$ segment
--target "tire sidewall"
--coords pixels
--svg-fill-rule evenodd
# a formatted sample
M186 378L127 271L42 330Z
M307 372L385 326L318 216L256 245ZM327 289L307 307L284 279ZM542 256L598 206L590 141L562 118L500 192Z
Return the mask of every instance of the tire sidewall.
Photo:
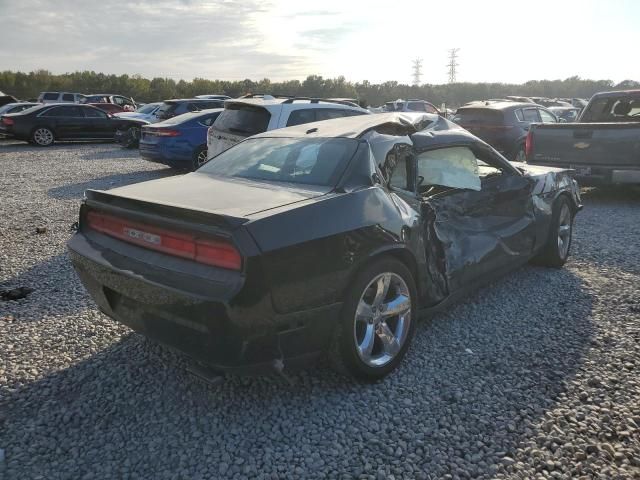
M409 269L399 260L389 257L385 257L364 268L356 277L347 294L341 313L339 339L337 347L345 367L355 377L363 380L374 381L382 378L395 369L402 360L406 353L414 336L417 322L417 291L413 277ZM361 360L357 352L353 335L356 309L364 290L375 277L386 272L394 273L402 277L409 289L411 297L411 321L405 342L394 359L382 367L370 367Z
M41 147L47 147L53 145L55 141L55 133L51 128L44 126L38 126L34 128L33 129L31 133L31 142L35 145ZM35 132L38 130L42 130L40 129L45 129L49 131L50 132L52 137L52 141L51 142L47 144L43 144L39 143L35 140Z
M556 200L553 215L553 224L552 237L548 240L554 245L555 251L555 255L558 261L564 264L569 257L570 256L573 236L573 230L574 216L569 199L564 195L562 195ZM560 217L562 208L565 203L570 213L570 227L569 244L567 248L567 252L565 258L561 255L558 244L558 240L560 224Z
M140 127L131 126L126 129L126 139L123 143L123 147L130 149L135 148L139 141L139 135L137 139L134 133L136 130L140 131Z

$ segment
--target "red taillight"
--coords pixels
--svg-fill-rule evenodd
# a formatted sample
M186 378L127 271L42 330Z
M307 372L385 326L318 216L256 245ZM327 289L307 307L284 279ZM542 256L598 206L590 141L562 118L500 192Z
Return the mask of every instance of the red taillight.
M527 160L532 156L533 150L533 134L532 130L529 130L526 137L525 142L525 156Z
M152 128L148 129L145 129L144 132L150 135L165 137L176 137L181 135L181 132L178 130L159 128Z
M93 211L90 211L87 216L87 221L89 228L130 243L171 255L193 260L197 262L228 269L241 270L242 264L242 259L240 254L233 245L223 240L200 239L191 234L175 232L123 219Z
M14 124L14 120L10 118L4 117L2 119L2 123L5 125L9 126Z

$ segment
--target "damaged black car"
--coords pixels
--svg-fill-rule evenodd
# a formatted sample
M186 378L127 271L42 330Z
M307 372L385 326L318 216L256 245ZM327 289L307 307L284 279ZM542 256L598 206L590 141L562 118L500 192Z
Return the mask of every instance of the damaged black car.
M376 380L398 367L410 344L420 315L444 308L461 296L530 261L551 267L561 267L569 256L574 215L581 207L578 189L568 170L511 163L487 144L443 118L432 114L389 113L330 120L267 132L248 139L222 153L193 173L102 191L88 190L80 211L79 229L69 242L70 255L79 276L101 310L114 319L221 372L264 372L305 365L325 354L337 369L359 379Z

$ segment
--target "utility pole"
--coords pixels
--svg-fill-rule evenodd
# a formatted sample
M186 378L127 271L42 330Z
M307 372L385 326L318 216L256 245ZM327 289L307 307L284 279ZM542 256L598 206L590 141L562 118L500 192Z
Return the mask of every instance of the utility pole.
M448 71L449 83L456 83L456 68L459 64L456 62L457 58L457 53L459 50L459 48L453 48L449 50L449 62L447 66L448 67Z
M421 83L422 70L421 72L422 65L422 58L418 58L413 61L413 85L420 85Z

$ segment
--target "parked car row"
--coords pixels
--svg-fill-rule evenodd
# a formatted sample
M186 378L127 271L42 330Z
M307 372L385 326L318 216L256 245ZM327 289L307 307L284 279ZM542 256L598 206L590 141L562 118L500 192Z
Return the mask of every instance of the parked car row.
M26 141L41 146L50 146L57 140L113 140L116 130L125 129L130 124L130 120L113 116L91 105L83 104L58 103L50 104L36 104L36 105L16 113L7 114L0 117L0 124L5 133L17 139Z
M37 99L37 103L75 103L98 104L113 105L108 112L119 111L133 111L138 107L132 98L114 94L96 94L86 95L78 93L64 92L41 92Z
M535 103L526 103L511 101L488 101L473 103L458 109L452 119L453 121L488 143L508 159L521 162L525 160L525 142L531 123L557 123L558 119L550 110Z
M527 163L573 169L577 178L584 184L640 184L640 90L604 92L594 95L578 117L576 123L531 125L526 141Z

